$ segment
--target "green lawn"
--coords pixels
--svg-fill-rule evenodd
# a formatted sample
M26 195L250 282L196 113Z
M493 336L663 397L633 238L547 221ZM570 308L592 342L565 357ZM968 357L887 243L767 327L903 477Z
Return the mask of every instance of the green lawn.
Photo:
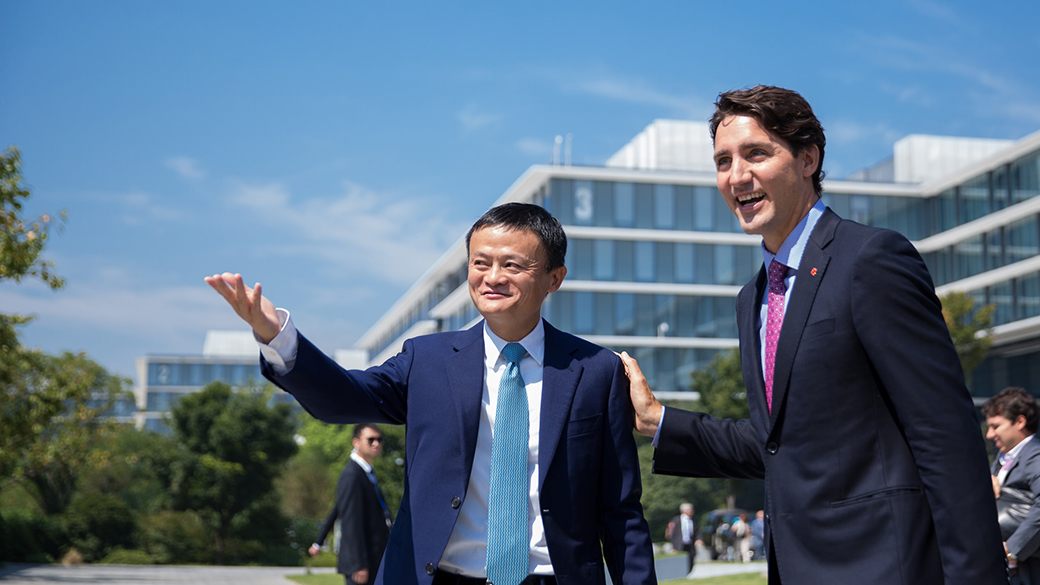
M766 585L767 580L758 573L743 574L692 580L681 579L661 582L664 585ZM302 585L341 585L345 582L343 576L338 574L313 574L309 575L288 576L287 578Z

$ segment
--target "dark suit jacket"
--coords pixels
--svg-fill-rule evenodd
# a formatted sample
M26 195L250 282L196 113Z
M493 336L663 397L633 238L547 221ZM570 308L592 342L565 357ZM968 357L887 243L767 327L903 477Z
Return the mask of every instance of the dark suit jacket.
M423 336L406 341L402 352L381 365L362 371L345 371L301 336L295 367L284 376L276 376L264 363L264 373L271 381L294 395L310 414L331 423L377 422L406 425L406 478L403 497L376 582L395 585L430 584L466 495L477 438L484 381L483 322L468 330ZM611 352L546 325L539 446L539 485L543 524L555 574L560 584L602 584L604 559L614 583L655 583L651 541L640 503L641 486L627 383L620 359Z
M376 486L369 480L365 471L356 461L350 460L345 466L337 482L336 501L320 530L317 542L323 542L338 518L341 526L341 535L337 561L337 572L348 576L358 570L369 569L370 580L374 577L388 540L389 530Z
M670 537L670 541L676 551L687 551L687 544L683 542L682 536L681 515L677 515L670 520L669 525L672 526ZM696 519L692 519L693 525L693 529L689 545L689 550L695 550L694 543L701 538L700 531Z
M981 430L928 271L912 244L898 233L847 222L827 209L810 236L784 318L776 355L772 414L766 409L757 317L767 278L764 269L740 291L737 307L743 376L748 389L751 420L721 421L702 414L667 409L653 471L690 476L765 477L768 548L770 538L781 578L786 584L817 583L868 584L911 583L980 585L1007 582Z
M1024 445L1012 463L1002 487L1031 491L1035 497L1040 496L1040 437L1035 436ZM1040 558L1028 559L1037 553L1040 548L1040 507L1035 500L1033 505L1016 531L1007 540L1008 550L1020 559L1027 559L1031 562L1040 563ZM995 462L992 469L993 476L998 474L1000 467L999 463Z

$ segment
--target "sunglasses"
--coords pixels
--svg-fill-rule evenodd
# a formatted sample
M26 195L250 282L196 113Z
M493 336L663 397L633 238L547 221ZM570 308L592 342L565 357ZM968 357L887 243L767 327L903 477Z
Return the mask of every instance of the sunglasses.
M370 437L366 439L369 445L372 445L378 442L381 443L383 439L381 438L383 437Z

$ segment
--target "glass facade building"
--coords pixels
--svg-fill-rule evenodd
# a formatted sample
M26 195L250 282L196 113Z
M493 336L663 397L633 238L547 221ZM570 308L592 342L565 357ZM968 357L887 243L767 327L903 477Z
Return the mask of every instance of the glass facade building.
M690 372L706 365L718 352L737 346L735 303L738 291L762 266L760 238L744 234L717 190L710 159L682 162L675 151L705 157L704 145L649 144L672 125L703 127L701 142L708 139L705 123L657 121L603 167L532 166L494 205L517 200L545 206L561 221L568 235L567 276L561 289L544 304L543 316L555 326L616 351L627 351L638 359L656 392L670 398L689 397ZM1040 392L1040 132L1017 141L983 141L915 136L896 143L894 158L852 176L861 180L825 180L823 202L843 218L901 232L914 242L928 265L939 294L963 290L982 304L995 304L993 346L988 360L975 371L970 388L980 401L1012 383ZM467 292L464 238L459 239L354 346L368 354L370 364L379 363L399 351L404 340L415 335L465 328L480 320ZM915 153L943 154L946 143L956 145L957 164L930 164ZM919 182L896 181L909 175ZM673 169L660 168L665 159Z

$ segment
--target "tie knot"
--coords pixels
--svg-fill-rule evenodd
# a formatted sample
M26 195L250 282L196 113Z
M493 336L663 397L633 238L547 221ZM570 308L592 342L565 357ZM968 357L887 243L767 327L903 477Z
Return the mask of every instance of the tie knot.
M517 363L528 353L521 343L513 342L507 344L503 349L501 353L507 363Z
M774 286L782 284L786 272L788 267L774 259L771 262L768 269L768 281L770 285Z

